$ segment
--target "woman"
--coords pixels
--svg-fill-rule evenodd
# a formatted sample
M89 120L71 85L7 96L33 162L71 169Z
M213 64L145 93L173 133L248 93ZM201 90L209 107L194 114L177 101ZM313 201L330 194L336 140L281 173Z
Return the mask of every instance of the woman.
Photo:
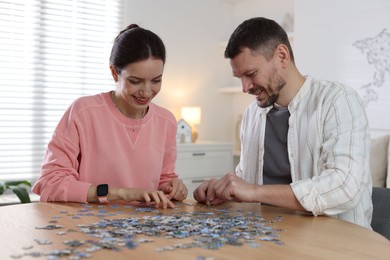
M154 203L156 207L173 208L172 200L184 200L187 195L187 189L175 173L177 121L171 112L150 102L160 92L165 59L165 48L161 39L152 32L132 24L118 34L115 40L110 57L110 70L117 87L115 91L79 98L70 106L59 123L48 146L43 163L41 176L33 187L33 192L40 194L40 201L98 202L104 203L114 200L135 201Z

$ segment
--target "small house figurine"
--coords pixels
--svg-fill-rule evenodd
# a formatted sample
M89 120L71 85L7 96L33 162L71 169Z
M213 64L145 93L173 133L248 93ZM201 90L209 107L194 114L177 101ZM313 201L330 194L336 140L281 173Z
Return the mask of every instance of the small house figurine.
M177 129L176 143L191 143L192 138L192 134L191 127L184 119L180 119L178 122Z

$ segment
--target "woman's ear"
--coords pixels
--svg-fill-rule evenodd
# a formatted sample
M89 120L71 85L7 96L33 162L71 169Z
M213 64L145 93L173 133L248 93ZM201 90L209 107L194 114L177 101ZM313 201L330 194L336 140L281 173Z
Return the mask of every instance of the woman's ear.
M110 67L111 74L115 82L118 82L118 74L116 69L115 66L114 67L111 63L109 67Z

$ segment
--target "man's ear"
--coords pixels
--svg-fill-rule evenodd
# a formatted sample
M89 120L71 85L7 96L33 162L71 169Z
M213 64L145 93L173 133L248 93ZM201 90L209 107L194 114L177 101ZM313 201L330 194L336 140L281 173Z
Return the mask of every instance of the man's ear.
M285 66L286 66L291 59L289 50L287 46L283 44L279 44L276 50L276 53L277 57L284 67Z
M118 82L118 74L116 69L115 66L114 67L111 63L109 67L110 67L111 74L115 82Z

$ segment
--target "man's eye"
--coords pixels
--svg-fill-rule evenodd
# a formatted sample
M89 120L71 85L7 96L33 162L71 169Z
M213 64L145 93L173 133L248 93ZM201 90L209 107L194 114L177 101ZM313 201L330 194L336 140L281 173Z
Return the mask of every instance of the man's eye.
M151 82L155 83L159 83L163 80L159 79L156 79Z
M128 81L132 84L138 84L141 82L139 81L134 80L130 80Z

